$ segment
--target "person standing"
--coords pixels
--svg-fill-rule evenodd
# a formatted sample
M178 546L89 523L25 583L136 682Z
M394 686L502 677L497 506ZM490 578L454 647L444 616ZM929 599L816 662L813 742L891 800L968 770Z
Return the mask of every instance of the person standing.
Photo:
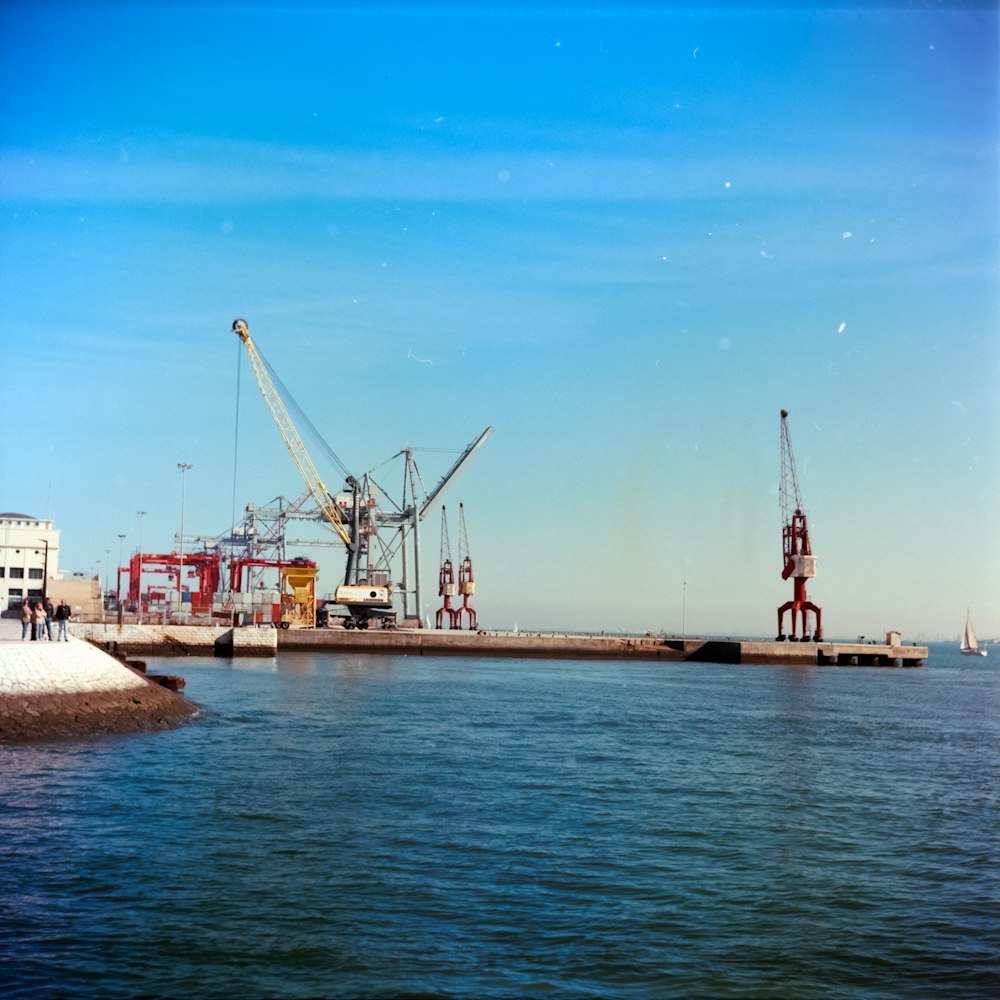
M43 639L45 624L47 618L43 604L40 599L35 606L33 615L34 635L35 640L40 641Z
M28 600L25 598L22 603L21 613L22 633L22 641L28 638L31 627L32 619L32 611ZM31 637L35 638L32 632Z
M51 599L46 596L44 604L46 615L45 625L48 640L52 642L52 622L54 614L54 608Z
M54 616L57 623L57 641L60 640L68 641L67 627L71 614L70 608L66 603L64 599L61 599Z

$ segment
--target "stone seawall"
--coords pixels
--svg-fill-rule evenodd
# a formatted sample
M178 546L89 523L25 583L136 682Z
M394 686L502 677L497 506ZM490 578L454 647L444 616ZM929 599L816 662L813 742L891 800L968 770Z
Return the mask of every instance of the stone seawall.
M146 679L143 675L86 642L74 638L67 642L0 641L0 744L78 735L165 729L196 714L199 709L178 694Z
M196 655L201 656L276 656L278 631L270 628L232 628L227 626L131 624L71 623L70 630L74 636L86 639L104 649L132 659L148 656Z

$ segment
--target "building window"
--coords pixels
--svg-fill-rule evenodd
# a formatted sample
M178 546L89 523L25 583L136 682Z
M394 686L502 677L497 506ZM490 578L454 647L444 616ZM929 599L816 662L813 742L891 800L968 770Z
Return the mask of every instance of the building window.
M23 598L23 590L20 588L10 588L9 593L10 599L17 598L19 603Z
M28 599L41 599L43 596L42 590L38 589L29 589L28 594Z
M0 578L2 578L5 576L5 572L6 568L2 566L0 566Z
M10 575L12 579L24 579L24 571L22 567L11 567L11 571Z
M30 579L38 580L43 579L43 569L39 568L29 568L28 575Z

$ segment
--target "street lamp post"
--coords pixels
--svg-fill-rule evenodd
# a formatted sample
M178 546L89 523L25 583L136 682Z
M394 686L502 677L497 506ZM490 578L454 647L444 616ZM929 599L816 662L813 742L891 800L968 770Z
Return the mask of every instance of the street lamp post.
M110 587L110 553L111 549L104 549L106 555L105 564L105 577L104 590L102 594L102 606L106 606L107 597Z
M126 537L124 533L118 533L119 543L119 557L117 570L116 589L116 600L119 619L119 625L121 622L122 611L121 590L121 578L123 555L123 542Z
M178 616L182 618L182 589L183 567L184 545L184 511L185 489L185 474L193 466L189 463L177 463L177 466L181 473L181 480L182 484L181 493L181 511L180 534L179 563L177 587L178 603Z
M43 605L47 600L48 558L49 542L45 539L39 539L44 546L43 580L42 589L42 597Z
M142 571L142 518L148 513L144 511L138 511L137 515L139 523L138 550L138 555L137 592L137 624L142 625L142 595L141 591Z
M115 593L118 599L118 606L121 607L122 599L122 547L125 542L125 537L120 531L118 534L118 581Z

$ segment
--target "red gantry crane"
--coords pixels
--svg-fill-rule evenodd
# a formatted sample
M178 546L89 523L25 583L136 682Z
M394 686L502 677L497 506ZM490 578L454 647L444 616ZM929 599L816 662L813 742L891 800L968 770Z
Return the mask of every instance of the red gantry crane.
M442 507L441 542L441 558L439 576L439 594L443 599L442 607L436 611L435 627L439 629L443 627L444 617L448 618L448 628L460 627L460 622L456 617L458 613L456 609L452 608L451 602L457 591L451 557L445 507Z
M782 579L793 578L793 599L778 607L778 641L786 641L783 626L785 611L790 612L791 622L789 641L799 641L796 631L798 617L801 612L801 641L808 641L808 615L811 611L815 617L814 641L822 642L822 610L807 598L806 580L816 576L816 558L812 553L806 514L803 510L792 446L787 424L788 411L781 409L781 478L779 498L783 524L783 564Z
M460 537L459 546L459 591L462 597L462 606L455 611L456 626L461 630L463 613L469 616L469 630L477 629L477 612L471 605L470 601L475 592L475 584L464 515L464 505L459 503L459 514Z

